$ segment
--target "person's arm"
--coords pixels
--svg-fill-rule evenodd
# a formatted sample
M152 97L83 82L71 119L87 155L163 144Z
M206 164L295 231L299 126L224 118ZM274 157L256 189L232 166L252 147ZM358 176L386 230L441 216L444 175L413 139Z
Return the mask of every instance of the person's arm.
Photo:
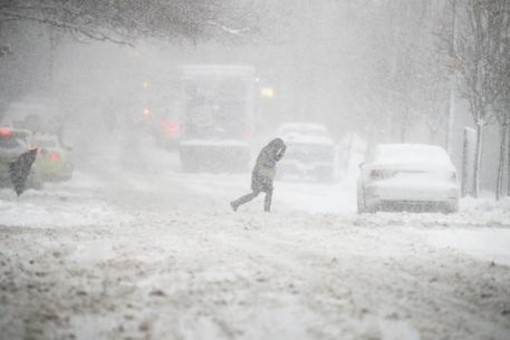
M281 148L280 148L276 154L275 159L277 162L281 160L283 157L285 153L286 149L286 145L285 145Z
M257 163L261 166L270 168L275 166L276 162L272 154L268 149L264 148L258 158Z

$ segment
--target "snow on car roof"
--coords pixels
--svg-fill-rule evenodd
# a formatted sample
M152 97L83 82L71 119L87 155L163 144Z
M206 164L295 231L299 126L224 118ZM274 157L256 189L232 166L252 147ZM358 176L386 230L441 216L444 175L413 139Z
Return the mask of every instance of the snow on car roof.
M449 156L445 150L441 147L436 145L418 144L384 144L377 146L375 153L375 162L378 163L390 164L399 163L405 164L412 163L446 164L451 164Z

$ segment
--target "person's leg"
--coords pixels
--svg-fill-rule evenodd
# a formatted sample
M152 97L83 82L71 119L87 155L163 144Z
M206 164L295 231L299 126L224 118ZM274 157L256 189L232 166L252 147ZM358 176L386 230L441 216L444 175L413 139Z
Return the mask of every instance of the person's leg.
M234 211L237 211L237 208L241 205L246 203L252 200L257 197L260 192L258 191L254 191L241 197L231 202L231 205Z
M271 207L272 199L273 190L271 189L267 191L266 191L264 203L264 211L266 212L270 212Z

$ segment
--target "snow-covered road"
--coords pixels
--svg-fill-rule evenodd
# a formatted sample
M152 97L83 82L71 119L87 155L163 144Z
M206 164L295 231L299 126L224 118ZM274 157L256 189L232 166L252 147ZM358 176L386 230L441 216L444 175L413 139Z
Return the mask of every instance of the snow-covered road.
M184 174L179 171L176 155L152 149L138 159L120 156L114 159L100 159L81 168L71 182L49 185L41 192L30 191L18 198L7 189L0 192L0 339L99 339L103 338L198 339L509 339L510 333L510 202L463 200L460 214L447 216L438 214L379 214L358 216L355 212L355 185L349 178L333 185L310 183L277 183L273 214L262 214L262 197L233 213L227 203L249 188L249 174ZM129 172L112 164L129 165Z

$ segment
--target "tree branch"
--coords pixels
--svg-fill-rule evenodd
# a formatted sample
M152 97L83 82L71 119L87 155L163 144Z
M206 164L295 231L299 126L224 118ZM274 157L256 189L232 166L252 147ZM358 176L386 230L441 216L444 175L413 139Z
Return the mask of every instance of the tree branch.
M7 12L3 11L5 12L0 12L0 15L4 15L13 20L25 20L39 23L46 24L59 28L81 34L93 40L99 41L110 42L117 44L130 46L133 47L133 43L126 41L127 40L118 39L100 32L92 32L88 30L71 24L48 19L43 19L33 16Z

